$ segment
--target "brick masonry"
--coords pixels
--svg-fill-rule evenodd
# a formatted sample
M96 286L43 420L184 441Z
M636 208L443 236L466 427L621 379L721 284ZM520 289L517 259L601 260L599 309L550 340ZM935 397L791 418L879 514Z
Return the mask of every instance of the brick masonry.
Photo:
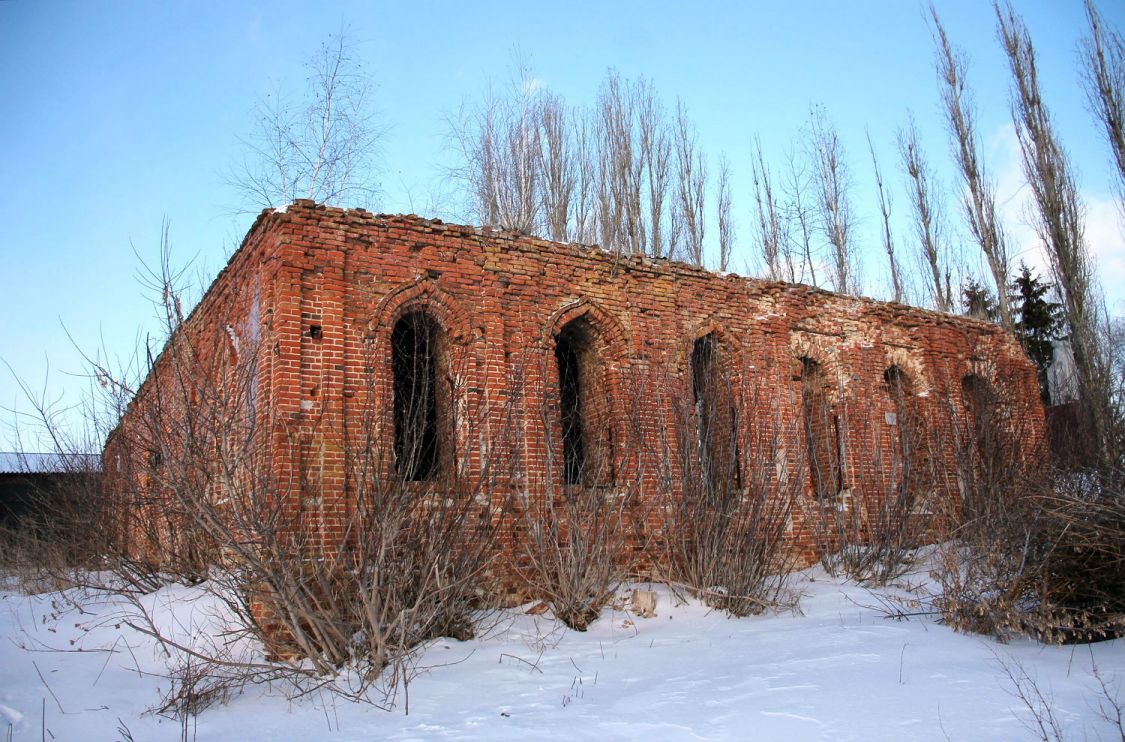
M802 374L812 360L831 408L887 422L896 408L886 369L899 368L918 420L939 421L948 410L962 415L961 380L970 374L984 378L1019 404L1031 447L1043 434L1035 371L1013 338L989 323L789 284L725 275L670 261L616 256L590 246L561 244L498 230L461 226L410 216L375 215L298 201L284 210L264 212L183 327L196 338L213 337L213 347L254 355L257 439L277 482L287 482L287 505L326 550L335 548L344 536L349 510L348 446L361 419L385 420L392 403L390 335L398 318L425 310L441 327L441 376L456 389L456 402L439 414L454 427L442 456L463 458L471 470L488 466L494 506L515 495L534 497L562 482L561 431L555 339L567 324L579 318L593 350L583 358L590 461L598 461L597 485L614 486L626 478L643 484L649 498L660 486L659 457L636 454L662 436L673 405L692 396L692 352L697 340L711 333L750 425L800 419ZM840 464L844 489L878 474L877 460L889 458L895 442L885 429L871 446L847 445ZM157 389L170 361L161 357L118 429L125 431ZM808 556L814 551L810 527L798 519L792 526L792 542ZM803 451L804 427L794 424L785 445ZM106 454L121 454L119 432L110 437ZM651 516L644 526L658 533L660 518Z

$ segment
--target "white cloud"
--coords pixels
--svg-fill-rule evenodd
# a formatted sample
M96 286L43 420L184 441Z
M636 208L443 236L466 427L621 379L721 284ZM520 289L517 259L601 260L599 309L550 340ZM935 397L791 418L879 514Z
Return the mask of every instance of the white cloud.
M1108 308L1113 315L1125 314L1125 227L1122 223L1122 206L1118 199L1087 197L1085 225L1087 245L1096 263Z
M1033 226L1034 206L1024 173L1019 143L1013 125L1005 124L987 142L986 162L997 163L991 173L996 183L998 207L1009 241L1009 253L1013 271L1021 259L1038 273L1050 278L1049 263L1042 242ZM1088 190L1080 191L1080 197L1085 205L1085 236L1110 312L1116 314L1125 313L1125 226L1122 222L1122 208L1117 198L1100 196Z
M1045 276L1049 275L1049 264L1043 245L1033 225L1034 206L1023 168L1020 146L1013 126L1009 123L1001 127L990 140L986 161L998 164L991 174L995 181L998 207L1008 240L1010 261L1013 271L1017 268L1020 261L1027 263L1034 271Z

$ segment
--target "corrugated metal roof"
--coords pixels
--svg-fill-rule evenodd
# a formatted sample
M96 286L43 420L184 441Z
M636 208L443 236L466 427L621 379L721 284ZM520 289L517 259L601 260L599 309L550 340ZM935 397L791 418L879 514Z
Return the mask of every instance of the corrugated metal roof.
M0 452L0 474L51 473L100 471L101 463L99 454L73 454L10 452Z

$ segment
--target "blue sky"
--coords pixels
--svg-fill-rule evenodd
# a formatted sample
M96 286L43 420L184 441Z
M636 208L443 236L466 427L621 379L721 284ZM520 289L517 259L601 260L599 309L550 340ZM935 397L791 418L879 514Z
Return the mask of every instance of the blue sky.
M238 137L249 132L254 101L277 86L299 91L305 76L304 62L325 38L346 23L373 80L381 124L385 125L379 211L425 211L444 189L444 166L451 164L445 118L493 81L503 82L516 48L530 62L537 78L572 103L591 102L607 69L650 77L668 105L681 98L698 125L701 144L713 158L725 152L733 168L735 217L742 227L733 268L751 274L749 153L756 134L776 167L815 104L824 104L847 150L864 253L865 294L886 296L865 127L875 141L899 216L899 250L907 248L906 199L894 154L894 132L913 110L930 159L947 185L953 182L933 69L933 48L922 2L663 3L336 3L40 2L9 0L0 4L0 239L0 357L36 389L69 403L79 403L84 386L82 352L124 357L157 325L139 276L140 260L156 257L162 218L170 221L174 257L206 282L222 265L254 217L231 214L239 200L222 175L242 155ZM1089 212L1087 231L1114 309L1124 314L1125 249L1114 205L1108 149L1086 109L1077 71L1076 44L1086 30L1080 1L1017 2L1038 50L1043 92L1074 162ZM1008 74L995 34L991 6L984 2L942 2L937 5L952 39L967 51L987 166L999 182L1006 215L1023 257L1035 260L1034 240L1022 217L1023 188L1008 111ZM28 409L11 373L0 367L0 407ZM12 446L12 412L0 411L0 451ZM1125 6L1100 2L1109 23L1125 30ZM441 200L442 217L458 217L457 204ZM952 197L947 204L955 227L961 223Z

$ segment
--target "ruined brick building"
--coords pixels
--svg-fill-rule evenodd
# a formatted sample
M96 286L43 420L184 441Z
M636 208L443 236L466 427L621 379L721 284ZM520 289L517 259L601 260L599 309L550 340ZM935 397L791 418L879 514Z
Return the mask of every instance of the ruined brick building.
M241 400L257 466L284 500L284 508L318 548L335 549L348 538L351 490L361 468L418 487L456 475L488 480L471 494L502 520L506 504L578 487L600 487L608 496L631 487L646 501L684 495L686 478L739 488L763 466L768 480L798 477L808 500L841 509L861 507L854 493L917 486L918 512L942 489L918 473L952 468L952 451L916 437L913 470L902 464L908 430L935 430L973 413L970 392L986 388L1005 400L1007 420L1019 419L1031 440L1043 434L1035 371L1013 338L989 323L790 284L715 273L676 262L613 255L595 247L561 244L503 231L454 225L412 216L381 216L298 201L286 209L264 212L180 331L195 339L191 357L225 357L206 366L207 385L177 405L206 405L207 389L243 384ZM107 470L136 479L180 453L126 434L148 408L159 403L179 353L164 351L107 446ZM808 556L817 548L801 510L791 514L790 540ZM665 527L657 506L646 510L632 538L648 539ZM754 431L773 430L767 458ZM377 460L359 453L382 446Z

